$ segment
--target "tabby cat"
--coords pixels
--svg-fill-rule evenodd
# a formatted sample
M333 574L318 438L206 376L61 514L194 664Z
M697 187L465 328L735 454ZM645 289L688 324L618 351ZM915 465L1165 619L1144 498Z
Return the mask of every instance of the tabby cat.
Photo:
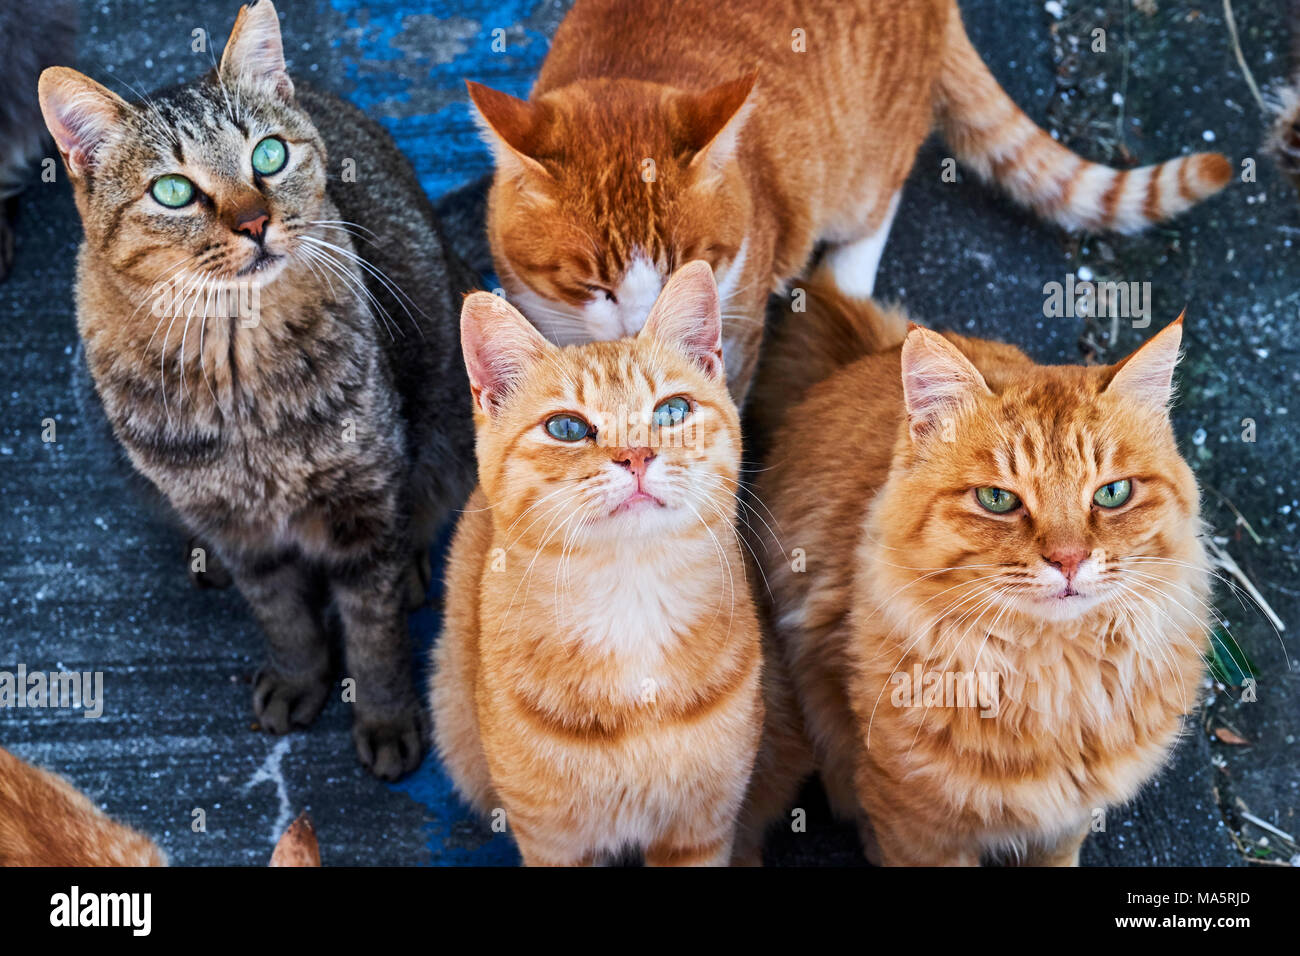
M780 530L761 555L773 595L771 619L793 681L825 787L838 814L860 819L869 857L889 865L969 865L994 861L1073 865L1096 813L1130 798L1164 763L1203 680L1210 574L1200 541L1197 483L1177 448L1167 409L1182 333L1181 317L1116 366L1040 366L1012 346L905 326L901 316L840 295L824 273L812 282L808 309L775 340L754 399L778 423L771 454L756 486ZM754 779L770 806L788 802L798 781L778 774ZM796 546L806 555L806 570L787 557Z
M578 0L559 29L528 102L472 83L468 87L497 160L487 225L496 268L509 295L545 333L560 343L615 338L638 331L666 276L684 262L701 257L713 267L723 300L725 361L733 396L745 396L758 353L767 296L804 271L818 243L830 244L826 262L841 292L868 297L902 188L919 147L937 121L952 151L982 178L1000 183L1014 198L1066 228L1130 232L1180 212L1226 185L1232 169L1220 154L1199 154L1123 172L1084 161L1035 126L1008 97L973 49L953 0Z
M51 68L40 77L40 104L70 175L85 232L78 263L78 325L89 369L109 420L136 468L158 488L191 531L208 541L254 610L269 639L269 658L254 681L253 706L262 728L278 734L313 721L332 686L327 623L340 623L354 712L354 741L361 761L379 777L393 779L417 766L423 749L423 713L413 683L404 601L419 600L428 542L449 510L462 502L472 480L472 428L463 399L465 376L455 338L457 294L477 283L445 247L415 175L388 135L359 111L331 95L292 82L285 70L278 17L270 0L242 7L217 72L132 104L71 69Z
M729 862L740 804L753 765L762 722L759 631L734 530L740 449L739 416L724 384L717 291L706 263L691 263L670 279L637 338L561 348L550 344L502 298L479 292L465 299L461 335L474 398L480 482L455 533L447 573L447 615L430 686L437 749L459 792L485 816L501 807L527 865L578 865L602 861L631 847L651 865L717 865Z

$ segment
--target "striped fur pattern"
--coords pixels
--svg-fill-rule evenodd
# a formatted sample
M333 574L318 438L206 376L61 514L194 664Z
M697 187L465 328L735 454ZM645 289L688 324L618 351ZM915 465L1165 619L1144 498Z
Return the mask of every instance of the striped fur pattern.
M270 655L255 681L253 706L262 728L277 734L311 722L324 704L332 680L327 620L342 626L345 675L355 681L354 739L361 761L381 777L394 778L418 765L422 749L422 713L413 683L404 603L422 594L420 567L437 526L470 490L473 430L463 399L465 377L455 336L457 295L475 281L444 247L430 207L410 167L381 127L333 96L291 82L284 70L278 19L270 0L241 9L218 72L130 104L76 71L54 67L41 76L41 105L73 180L85 234L78 261L77 313L87 364L109 421L133 463L230 573L267 633ZM169 209L150 196L150 183L163 174L183 174L199 194L183 208ZM255 174L249 162L254 145L271 134L287 143L287 165L274 175ZM260 212L269 218L259 241L240 229L240 219Z
M816 382L761 380L755 399L779 425L757 493L773 510L780 540L767 541L763 567L773 592L772 625L792 678L820 773L838 815L858 820L869 858L890 865L1077 864L1080 843L1109 806L1128 800L1161 767L1197 700L1207 634L1209 571L1199 540L1198 489L1176 446L1167 410L1182 324L1169 326L1117 367L1040 367L1011 346L916 328L897 345L898 317L822 291L803 318L815 327L861 326L858 343L894 339L893 347L844 353L840 367ZM924 695L947 676L984 673L991 692L984 698ZM975 487L1010 489L1023 503L1012 512L996 515L978 504ZM1132 496L1118 508L1102 508L1091 500L1098 486L1127 477ZM791 796L795 782L779 775L755 779L755 788ZM806 568L793 567L785 552L805 548ZM807 436L817 434L823 453L808 455Z
M999 184L1017 201L1034 210L1037 214L1070 230L1134 232L1177 215L1223 188L1232 177L1232 166L1222 154L1200 153L1130 170L1117 170L1083 159L1052 139L1010 100L974 50L957 15L948 20L942 64L936 86L936 113L945 139L961 160L984 180Z
M1014 198L1068 228L1130 231L1176 214L1224 186L1231 171L1223 156L1204 153L1126 172L1088 162L1056 144L1009 99L970 45L954 0L645 0L578 0L559 29L528 102L470 83L470 92L498 161L487 223L496 269L512 299L553 341L568 342L615 338L637 332L666 276L688 259L703 258L713 267L723 298L724 350L733 396L744 397L757 360L767 298L803 272L821 242L839 265L838 285L856 295L869 294L898 196L920 145L937 122L956 154L982 177L1000 183Z
M446 619L435 653L431 695L437 749L460 794L485 816L501 810L528 866L597 864L630 849L651 865L723 865L730 861L740 804L754 763L762 721L759 632L734 527L740 450L739 416L723 382L716 291L707 265L696 262L669 282L644 330L636 338L561 348L548 343L505 301L483 292L466 298L462 334L476 403L480 483L456 531L448 564ZM613 436L617 421L645 415L672 396L688 398L692 411L681 423L629 438ZM595 439L564 443L548 435L543 423L558 412L602 423ZM638 454L629 440L652 452L639 486L627 464ZM633 499L638 486L653 499ZM679 441L689 427L698 440Z
M61 777L26 763L0 747L0 866L166 866L166 859L160 849L146 836L107 817L83 794Z

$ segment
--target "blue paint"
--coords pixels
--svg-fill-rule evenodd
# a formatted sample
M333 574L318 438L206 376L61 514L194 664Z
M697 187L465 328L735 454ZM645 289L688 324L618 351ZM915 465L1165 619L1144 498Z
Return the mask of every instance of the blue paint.
M330 5L345 17L348 35L331 41L336 49L344 49L344 94L359 107L380 120L415 167L423 188L433 200L492 171L491 154L480 138L465 91L464 79L472 78L519 96L527 95L549 45L549 37L533 30L517 35L513 28L534 14L540 0L462 0L422 3L417 13L477 22L477 32L463 38L464 51L445 63L430 62L427 76L404 75L398 67L409 69L411 57L398 46L406 17L413 14L409 0L329 0ZM460 801L436 756L429 754L417 772L392 787L427 808L427 842L434 865L518 865L519 853L508 834L495 834ZM418 687L426 686L429 653L440 627L439 615L426 607L412 616L410 625L419 665ZM455 100L437 111L412 115L393 104L410 105L418 94L428 95L430 90L444 92ZM445 552L451 536L447 528L431 552L434 573L429 598L441 598ZM505 52L492 52L493 29L508 30Z
M416 772L401 782L389 785L390 789L403 793L426 808L426 838L433 865L513 866L519 863L519 854L512 839L506 834L493 834L485 823L474 815L455 793L451 780L433 753L428 753ZM419 688L427 687L430 653L440 629L440 615L432 608L426 605L410 617L410 631L416 655L416 681ZM435 608L442 606L445 559L453 528L449 525L442 530L430 553L434 575L425 600Z
M465 91L464 79L474 79L518 96L526 97L548 48L550 38L536 30L517 30L540 6L539 0L461 0L421 3L417 13L443 19L469 20L477 23L477 31L463 38L464 51L446 62L430 62L426 76L408 77L396 69L386 74L377 68L384 63L409 65L410 56L396 43L403 34L405 18L413 14L409 0L329 0L330 5L345 17L350 48L354 38L360 60L345 56L346 94L351 101L381 121L413 163L424 189L433 199L477 179L492 170L491 155L479 137ZM417 82L421 91L444 90L457 100L436 111L422 115L393 117L385 114L384 105L410 103ZM493 31L497 29L507 30L506 49L499 53L492 51ZM333 39L335 49L345 45L341 38Z

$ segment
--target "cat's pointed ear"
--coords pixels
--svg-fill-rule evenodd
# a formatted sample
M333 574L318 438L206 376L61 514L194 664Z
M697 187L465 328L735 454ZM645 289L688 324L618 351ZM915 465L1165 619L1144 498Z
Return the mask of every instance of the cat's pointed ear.
M119 129L124 115L131 107L113 92L73 69L62 67L50 67L43 71L38 82L39 103L47 126L71 176L80 180L94 166L101 147L113 138Z
M981 396L990 394L983 376L965 356L943 336L919 326L912 325L903 343L901 361L904 395L910 433L914 441L940 428L962 407Z
M293 97L293 84L288 75L285 63L278 15L271 0L255 0L241 8L224 49L219 69L219 77L226 83L232 85L240 81L269 88L286 101Z
M701 93L688 96L683 102L677 119L678 133L687 149L695 153L689 164L692 170L712 171L722 167L734 157L740 133L753 107L752 92L759 76L756 70L749 74L721 84Z
M712 379L722 381L725 377L725 366L723 361L719 294L711 267L704 260L695 260L679 268L670 278L656 300L639 335L654 338L683 352L699 364Z
M1166 411L1173 400L1173 374L1178 361L1181 344L1184 312L1173 322L1119 363L1105 389L1106 393L1119 396L1153 410Z
M536 104L468 80L466 85L481 130L486 141L493 151L498 168L508 174L517 175L527 172L549 179L549 173L529 152L535 148L535 137L540 119L539 109Z
M461 339L467 373L476 405L490 418L498 411L503 401L533 366L544 359L552 347L526 318L500 296L486 292L475 292L465 297L461 317Z

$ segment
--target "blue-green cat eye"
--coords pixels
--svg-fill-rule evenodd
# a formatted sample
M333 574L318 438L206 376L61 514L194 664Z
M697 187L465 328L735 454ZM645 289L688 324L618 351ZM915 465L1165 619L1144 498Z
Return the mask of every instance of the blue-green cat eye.
M1020 499L1014 494L1004 489L988 486L976 487L976 498L983 507L994 514L1004 514L1015 510L1020 504Z
M260 175L271 175L280 171L284 166L287 160L287 145L277 137L271 136L263 139L255 146L251 159L252 167Z
M178 208L187 204L193 199L195 191L192 182L185 177L177 174L168 174L157 178L151 188L151 194L156 201L169 208Z
M584 420L576 416L568 414L557 414L547 419L545 426L548 433L556 439L567 442L576 442L584 439L594 433L594 429Z
M1123 479L1116 481L1110 482L1098 488L1094 493L1093 500L1097 505L1107 508L1116 508L1124 504L1130 497L1132 488L1130 479Z
M659 427L665 427L678 424L691 412L691 406L689 400L681 396L671 398L656 407L653 414L653 424Z

